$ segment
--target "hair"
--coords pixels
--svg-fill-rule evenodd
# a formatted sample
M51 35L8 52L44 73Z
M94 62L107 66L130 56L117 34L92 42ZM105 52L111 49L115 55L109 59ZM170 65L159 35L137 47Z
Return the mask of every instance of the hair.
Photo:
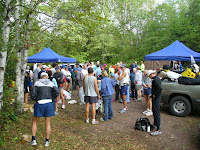
M103 77L104 76L108 76L107 72L104 70L102 72Z
M33 70L33 64L30 68L30 70L34 71Z
M52 75L52 71L50 69L47 73L50 78Z
M52 66L53 68L57 66L57 63L53 62L55 63L52 63Z
M93 73L93 68L91 67L88 68L88 73L91 74L89 73Z
M99 65L96 66L99 67Z
M119 72L118 71L117 67L115 70L115 73Z

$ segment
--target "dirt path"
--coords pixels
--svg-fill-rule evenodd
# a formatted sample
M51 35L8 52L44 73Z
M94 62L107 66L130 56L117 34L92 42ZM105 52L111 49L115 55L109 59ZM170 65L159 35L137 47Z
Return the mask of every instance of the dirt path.
M89 125L85 124L79 128L86 134L89 136L88 141L92 140L97 141L102 141L101 137L105 138L105 143L102 143L104 146L113 149L117 148L122 149L124 148L120 146L124 144L131 149L146 149L151 150L175 149L180 150L184 149L188 150L191 149L196 150L200 149L200 133L198 130L198 124L200 121L200 114L192 114L186 117L178 117L172 116L169 112L167 107L163 106L161 109L161 123L162 135L154 137L150 136L150 134L146 132L142 131L134 130L134 125L137 118L142 117L146 117L142 113L145 109L145 104L143 98L142 102L135 102L131 101L128 105L128 113L124 114L118 113L119 109L123 106L121 103L114 101L113 103L114 119L107 122L101 122L97 125ZM77 119L84 122L85 121L84 112L85 107L77 105L70 105L64 113L69 113L68 110L72 109L71 114ZM153 122L153 116L150 116L149 118L152 124ZM74 95L73 99L78 99L78 97ZM100 117L98 115L98 120ZM90 137L89 135L94 135Z

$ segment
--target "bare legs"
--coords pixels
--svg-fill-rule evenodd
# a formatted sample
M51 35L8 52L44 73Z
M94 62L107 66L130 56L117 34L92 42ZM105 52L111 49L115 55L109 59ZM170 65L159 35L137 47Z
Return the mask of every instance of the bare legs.
M46 139L49 139L51 131L50 121L50 117L45 117L46 132ZM32 128L32 136L36 136L37 129L37 125L39 118L40 117L37 117L33 116L33 120L31 121L33 121Z

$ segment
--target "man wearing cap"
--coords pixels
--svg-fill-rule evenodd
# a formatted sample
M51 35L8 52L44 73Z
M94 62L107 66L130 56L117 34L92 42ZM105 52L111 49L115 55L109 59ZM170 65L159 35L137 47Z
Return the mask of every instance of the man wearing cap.
M147 72L147 74L152 80L152 96L151 94L152 100L152 106L154 121L154 126L156 127L156 131L152 132L151 134L152 136L159 135L162 133L160 129L160 108L161 94L162 90L160 77L156 76L156 71L150 70Z
M142 92L141 94L142 82L142 76L141 67L138 65L136 68L137 70L135 74L134 82L135 84L135 88L137 92L138 99L134 101L138 102L136 101L141 102Z
M127 95L126 97L127 93L127 90L129 82L129 77L126 71L125 72L126 68L126 64L122 64L121 67L121 71L120 75L118 79L120 84L120 96L123 101L124 105L124 108L119 111L119 113L126 113L127 111Z
M49 146L49 139L51 131L50 121L50 117L55 115L54 112L54 106L52 102L52 99L57 97L59 95L59 91L57 87L55 87L54 83L49 80L48 78L48 74L44 72L42 72L41 75L41 79L38 80L40 81L36 81L31 92L31 98L36 101L35 105L34 106L34 110L32 126L32 139L30 144L34 146L35 145L37 145L36 139L35 138L37 130L37 124L40 117L45 117L46 133L46 137L45 146Z
M85 104L84 99L83 83L83 79L85 76L83 73L76 68L75 67L73 71L74 71L75 74L76 72L76 76L78 80L79 91L79 95L81 102L78 104L83 105Z
M46 65L42 65L42 69L38 74L38 79L41 79L41 74L42 72L46 72L47 68L47 66Z
M71 74L68 70L68 67L66 65L62 65L61 73L63 74L64 82L63 81L63 86L64 90L68 90L69 88L71 76ZM68 82L68 86L67 84ZM66 84L66 82L67 82L67 83Z
M34 71L34 84L38 79L38 74L41 70L42 66L42 64L37 64L37 67Z
M57 99L57 103L59 100L61 96L62 102L62 109L65 109L65 105L64 100L63 91L62 87L63 89L63 74L62 74L59 66L56 66L55 68L56 72L54 73L53 78L55 78L57 82L59 90L60 90L60 93Z

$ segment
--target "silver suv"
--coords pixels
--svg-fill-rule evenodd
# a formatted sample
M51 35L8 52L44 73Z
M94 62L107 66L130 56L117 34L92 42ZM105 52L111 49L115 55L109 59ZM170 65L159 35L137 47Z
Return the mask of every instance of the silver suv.
M188 85L180 84L176 82L162 81L162 86L161 101L162 103L169 104L169 108L171 113L176 116L180 116L181 117L186 116L193 110L200 110L200 85Z

